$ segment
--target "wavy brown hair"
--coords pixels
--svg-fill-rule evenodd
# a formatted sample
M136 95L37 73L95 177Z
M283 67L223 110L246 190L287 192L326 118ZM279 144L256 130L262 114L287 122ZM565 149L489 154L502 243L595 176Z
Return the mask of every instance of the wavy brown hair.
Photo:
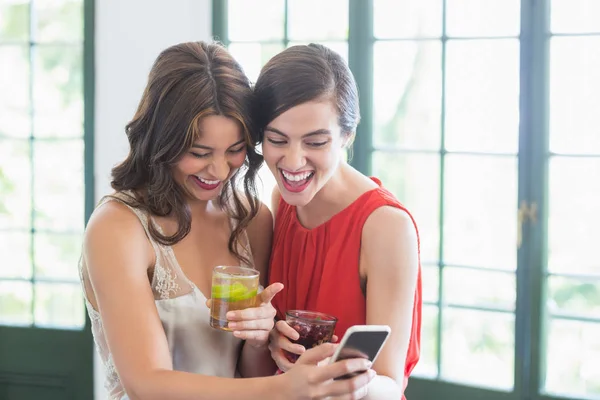
M245 137L247 154L244 165L225 183L219 198L220 205L236 222L229 240L229 250L240 260L250 262L236 248L241 234L258 212L259 205L255 183L256 175L263 159L254 149L258 138L251 115L252 88L241 67L222 45L199 42L188 42L169 47L158 56L149 74L148 81L136 113L126 127L130 150L125 160L113 168L111 185L116 191L133 193L126 200L128 205L141 209L153 215L174 217L177 222L177 231L171 236L162 235L151 222L149 229L151 236L159 243L170 246L182 240L191 230L191 212L185 200L185 190L173 179L172 168L186 153L200 134L199 125L204 117L215 115L227 117L237 122ZM237 189L242 183L245 202L241 198Z

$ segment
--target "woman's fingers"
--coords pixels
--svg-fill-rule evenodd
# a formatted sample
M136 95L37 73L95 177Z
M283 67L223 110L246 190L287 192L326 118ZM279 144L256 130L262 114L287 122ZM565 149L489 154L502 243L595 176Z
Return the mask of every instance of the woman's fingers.
M226 315L228 321L245 321L265 319L270 319L271 321L275 318L276 310L271 306L263 306L257 307L249 308L242 310L229 311Z
M286 321L280 320L275 325L275 326L280 334L283 335L292 340L298 340L300 336L298 332L289 325Z
M259 292L258 297L259 301L263 304L267 304L270 303L275 295L281 291L284 287L285 286L281 283L277 282L270 285L266 288L260 293Z
M355 358L353 359L341 360L329 365L324 366L318 369L316 380L322 382L348 375L361 374L364 372L370 370L372 363L368 360L360 358ZM353 384L356 380L353 378L349 379L343 379L351 381L350 383L346 382L345 384ZM338 386L342 387L344 384Z

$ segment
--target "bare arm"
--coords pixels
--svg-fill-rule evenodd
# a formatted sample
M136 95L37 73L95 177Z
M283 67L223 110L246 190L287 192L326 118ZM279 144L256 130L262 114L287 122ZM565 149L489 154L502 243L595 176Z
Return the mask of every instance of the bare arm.
M84 241L84 254L97 305L101 315L106 337L117 370L127 393L131 399L212 399L240 399L273 398L273 388L279 384L271 378L239 380L206 376L174 371L165 335L160 321L147 275L147 268L155 263L154 254L143 229L136 216L121 204L110 202L101 207L89 222Z
M273 231L273 219L270 211L267 206L261 203L259 213L250 224L248 227L248 235L256 269L260 271L261 286L266 287L268 283L268 267L270 256ZM252 346L245 342L242 351L241 356L238 362L238 370L243 377L251 377L273 375L276 371L276 366L270 355L267 342L261 346Z
M392 333L373 367L378 375L370 384L367 398L371 400L396 399L402 397L405 364L411 333L414 300L418 271L418 244L415 226L409 216L402 210L391 207L381 207L372 213L367 220L363 229L361 252L361 270L367 273L367 324L385 324L391 327Z

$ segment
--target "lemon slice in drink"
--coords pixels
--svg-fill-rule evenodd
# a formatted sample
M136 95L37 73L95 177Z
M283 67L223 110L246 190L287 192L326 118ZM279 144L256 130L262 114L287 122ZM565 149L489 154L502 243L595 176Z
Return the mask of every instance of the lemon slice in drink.
M237 294L230 297L230 301L237 301L246 300L254 297L258 294L256 289L252 290L248 290L247 287L244 293Z
M244 285L239 282L236 282L232 284L218 285L214 285L212 288L212 296L213 298L229 300L230 301L237 301L241 297L245 297L248 290Z

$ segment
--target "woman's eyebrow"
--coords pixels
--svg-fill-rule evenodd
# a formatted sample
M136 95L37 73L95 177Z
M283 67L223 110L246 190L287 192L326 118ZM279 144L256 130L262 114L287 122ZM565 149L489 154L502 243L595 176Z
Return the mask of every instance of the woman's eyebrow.
M191 146L194 148L198 148L208 150L215 150L211 147L195 143ZM241 140L235 143L228 147L229 148L233 147L245 142L245 139L241 139Z
M331 135L331 131L327 129L318 129L316 130L303 135L302 137L304 138L317 135ZM289 136L277 129L269 126L265 127L265 131L269 131L277 134L287 138Z

